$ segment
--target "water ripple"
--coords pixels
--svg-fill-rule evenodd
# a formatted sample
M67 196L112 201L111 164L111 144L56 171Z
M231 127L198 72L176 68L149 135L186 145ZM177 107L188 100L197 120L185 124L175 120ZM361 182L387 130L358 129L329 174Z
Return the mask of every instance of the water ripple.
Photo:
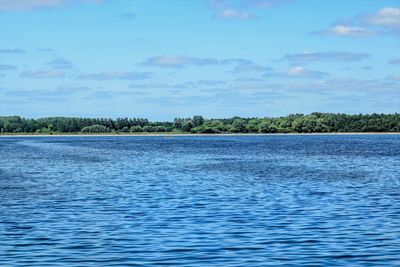
M400 164L400 135L369 135L315 136L242 136L178 137L168 139L161 137L11 137L0 140L0 266L257 266L400 266Z

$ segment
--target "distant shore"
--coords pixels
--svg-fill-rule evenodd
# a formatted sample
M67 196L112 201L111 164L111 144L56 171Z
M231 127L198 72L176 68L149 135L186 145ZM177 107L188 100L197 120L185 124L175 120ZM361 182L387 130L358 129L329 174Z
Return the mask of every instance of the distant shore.
M114 119L106 118L53 117L30 119L14 116L0 116L0 135L29 135L33 136L40 135L61 135L84 136L88 135L101 136L115 135L122 136L152 136L205 135L221 136L228 135L264 135L283 133L298 134L382 134L400 132L400 114L364 114L352 115L314 112L307 115L301 114L291 114L286 116L273 118L268 117L258 118L244 118L236 117L216 119L207 119L199 115L188 118L176 118L172 121L150 121L144 118L118 118Z
M196 133L175 133L168 132L164 133L123 133L125 134L117 133L113 134L109 133L100 134L98 133L94 134L70 133L39 134L31 133L14 133L0 134L0 137L61 137L59 136L68 137L113 137L117 136L126 137L132 136L143 137L158 137L156 136L165 137L173 137L196 136L272 136L305 135L400 135L400 132L343 132L321 133L212 133L210 134L206 133L202 134Z

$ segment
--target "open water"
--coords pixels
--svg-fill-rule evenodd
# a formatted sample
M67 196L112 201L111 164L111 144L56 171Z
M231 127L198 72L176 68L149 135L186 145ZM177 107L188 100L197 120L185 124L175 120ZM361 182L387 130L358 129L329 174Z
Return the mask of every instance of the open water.
M103 137L0 137L0 266L260 266L400 266L400 135L278 135L265 136Z

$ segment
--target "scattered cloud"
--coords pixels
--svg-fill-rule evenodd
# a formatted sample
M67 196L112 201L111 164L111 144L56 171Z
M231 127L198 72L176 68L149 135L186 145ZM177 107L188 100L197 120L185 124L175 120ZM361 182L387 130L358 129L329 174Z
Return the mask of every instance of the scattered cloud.
M260 82L265 80L263 79L252 77L243 77L235 79L235 81L242 82Z
M17 54L21 54L25 53L25 51L21 49L0 49L0 53L8 53Z
M162 55L154 57L147 58L144 62L140 63L145 66L161 67L174 68L184 68L188 66L207 66L224 65L235 64L242 65L251 64L256 65L250 60L238 58L219 59L211 58L202 58L180 55Z
M235 19L244 20L251 19L255 17L254 15L247 11L242 11L231 9L222 9L224 10L217 11L214 16L214 17L218 18L227 19Z
M129 88L136 89L155 89L166 88L170 87L170 85L161 83L149 83L145 84L133 84L129 86Z
M254 13L255 10L270 8L274 6L290 2L293 0L243 0L239 1L229 0L213 0L209 2L209 7L215 11L213 17L223 19L227 19L246 20L251 19L257 17Z
M61 85L63 86L59 86L55 91L61 94L69 94L81 92L85 92L91 90L90 88L85 86L67 85Z
M19 1L11 0L2 0L0 3L0 10L26 10L45 7L54 7L61 6L66 3L63 2L65 1L59 0L17 0Z
M296 67L291 67L287 72L288 75L297 76L304 76L321 77L330 74L323 72L319 71L315 71L307 70L300 66L294 66Z
M245 5L254 7L259 8L270 8L274 6L291 2L293 2L293 0L245 0L244 3Z
M220 86L226 84L226 82L225 81L217 80L201 80L197 81L192 81L179 84L172 85L169 87L173 88L188 89L201 87L216 86Z
M296 66L289 68L287 71L283 72L273 72L275 71L268 72L263 75L263 77L270 77L289 78L315 78L317 79L322 78L326 76L329 76L329 73L323 72L322 71L308 70L300 66Z
M359 67L345 67L340 69L343 71L358 70L368 71L373 69L373 67L369 66L361 66Z
M284 84L275 82L274 83L268 82L265 81L267 80L262 80L259 82L250 82L252 83L244 82L240 81L236 83L230 84L227 88L231 90L241 90L246 91L263 90L274 90L278 92L283 92L284 86Z
M16 70L17 68L17 67L13 65L1 64L0 65L0 71L9 70Z
M76 4L89 3L99 3L103 0L0 0L0 10L5 11L16 11L31 10L43 8L50 8L63 7Z
M216 59L208 58L199 58L186 56L176 55L163 55L161 56L151 57L145 60L142 64L143 65L149 66L166 67L179 68L183 68L187 65L194 65L198 66L211 65L215 65L220 64L220 61Z
M105 71L107 72L103 72L88 74L82 74L76 77L79 79L86 80L115 80L119 79L126 80L136 80L147 79L151 78L152 74L151 72L129 72L109 71Z
M386 34L400 34L400 8L390 7L385 7L371 14L362 14L349 18L345 18L338 21L333 24L330 28L322 30L316 31L311 32L311 34L324 35L351 36L366 36Z
M129 88L136 89L186 89L203 87L207 87L218 86L226 84L226 82L225 81L209 79L203 79L205 80L194 81L190 81L182 83L176 84L155 83L139 84L133 84L129 86Z
M301 62L310 61L325 61L329 62L334 61L360 61L369 57L370 57L370 55L365 53L355 53L336 51L330 51L326 52L304 52L302 53L288 54L283 58L289 61Z
M22 72L20 76L22 77L31 78L55 78L64 77L64 73L60 71L56 70L42 70L40 71L26 71Z
M400 8L386 7L373 14L368 16L367 15L366 19L370 24L394 27L400 26Z
M229 6L229 1L227 0L212 0L210 1L209 2L209 7L213 9L217 9L226 8Z
M228 58L230 59L226 59L220 60L221 65L222 64L254 64L254 62L250 60L246 59L238 58Z
M334 34L332 35L351 36L367 36L372 34L372 32L370 32L364 28L353 26L335 25L331 28L326 30L316 31L311 33L313 34L328 35Z
M329 79L331 80L320 81L314 85L317 88L326 90L347 91L371 92L382 93L387 92L398 93L400 89L400 83L392 80L387 77L380 79L358 79L347 77L342 78L337 78Z
M376 95L381 95L383 94L397 96L400 89L400 75L391 75L386 77L378 79L359 79L348 77L333 77L328 79L306 80L293 79L282 82L268 83L267 80L257 81L249 83L237 83L229 86L229 88L240 90L278 90L279 92L294 93L302 94L308 92L312 92L319 95L324 95L340 93L346 93L351 92L355 94ZM284 73L284 77L290 75L289 71Z
M57 58L49 62L46 63L56 69L69 69L73 67L73 63L70 61L63 58Z
M60 86L54 90L37 89L35 90L29 89L25 89L11 90L5 93L6 95L12 97L12 96L20 98L24 98L31 101L63 101L69 97L76 96L80 96L90 90L90 88L78 86Z
M273 70L273 68L265 66L258 65L251 62L250 63L246 62L238 65L231 71L229 71L233 73L252 72L264 72Z
M388 63L388 64L395 65L400 65L400 58L393 58L389 60Z

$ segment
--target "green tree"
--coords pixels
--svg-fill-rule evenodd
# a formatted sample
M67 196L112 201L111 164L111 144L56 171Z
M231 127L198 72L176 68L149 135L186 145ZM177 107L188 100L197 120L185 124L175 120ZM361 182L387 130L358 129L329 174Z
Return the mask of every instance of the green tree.
M95 125L88 126L84 127L81 131L84 133L104 133L109 132L109 129L106 127L102 125L95 124Z
M259 127L259 131L262 133L274 133L278 132L278 127L276 125L275 126L271 120L264 120L260 123Z
M246 132L246 122L242 119L237 118L237 119L234 120L230 129L231 132L238 133L242 133Z
M130 129L126 126L124 126L121 130L121 132L125 132L125 133L130 131Z
M190 132L193 127L193 123L192 120L189 120L185 122L182 126L182 130L186 132Z
M130 129L130 132L142 132L143 130L141 126L137 125L134 126L133 125Z
M205 121L203 117L201 116L194 116L192 120L193 126L193 127L197 127L203 125L204 121Z
M246 125L246 131L252 133L257 133L259 130L259 123L260 123L258 119L251 119Z

